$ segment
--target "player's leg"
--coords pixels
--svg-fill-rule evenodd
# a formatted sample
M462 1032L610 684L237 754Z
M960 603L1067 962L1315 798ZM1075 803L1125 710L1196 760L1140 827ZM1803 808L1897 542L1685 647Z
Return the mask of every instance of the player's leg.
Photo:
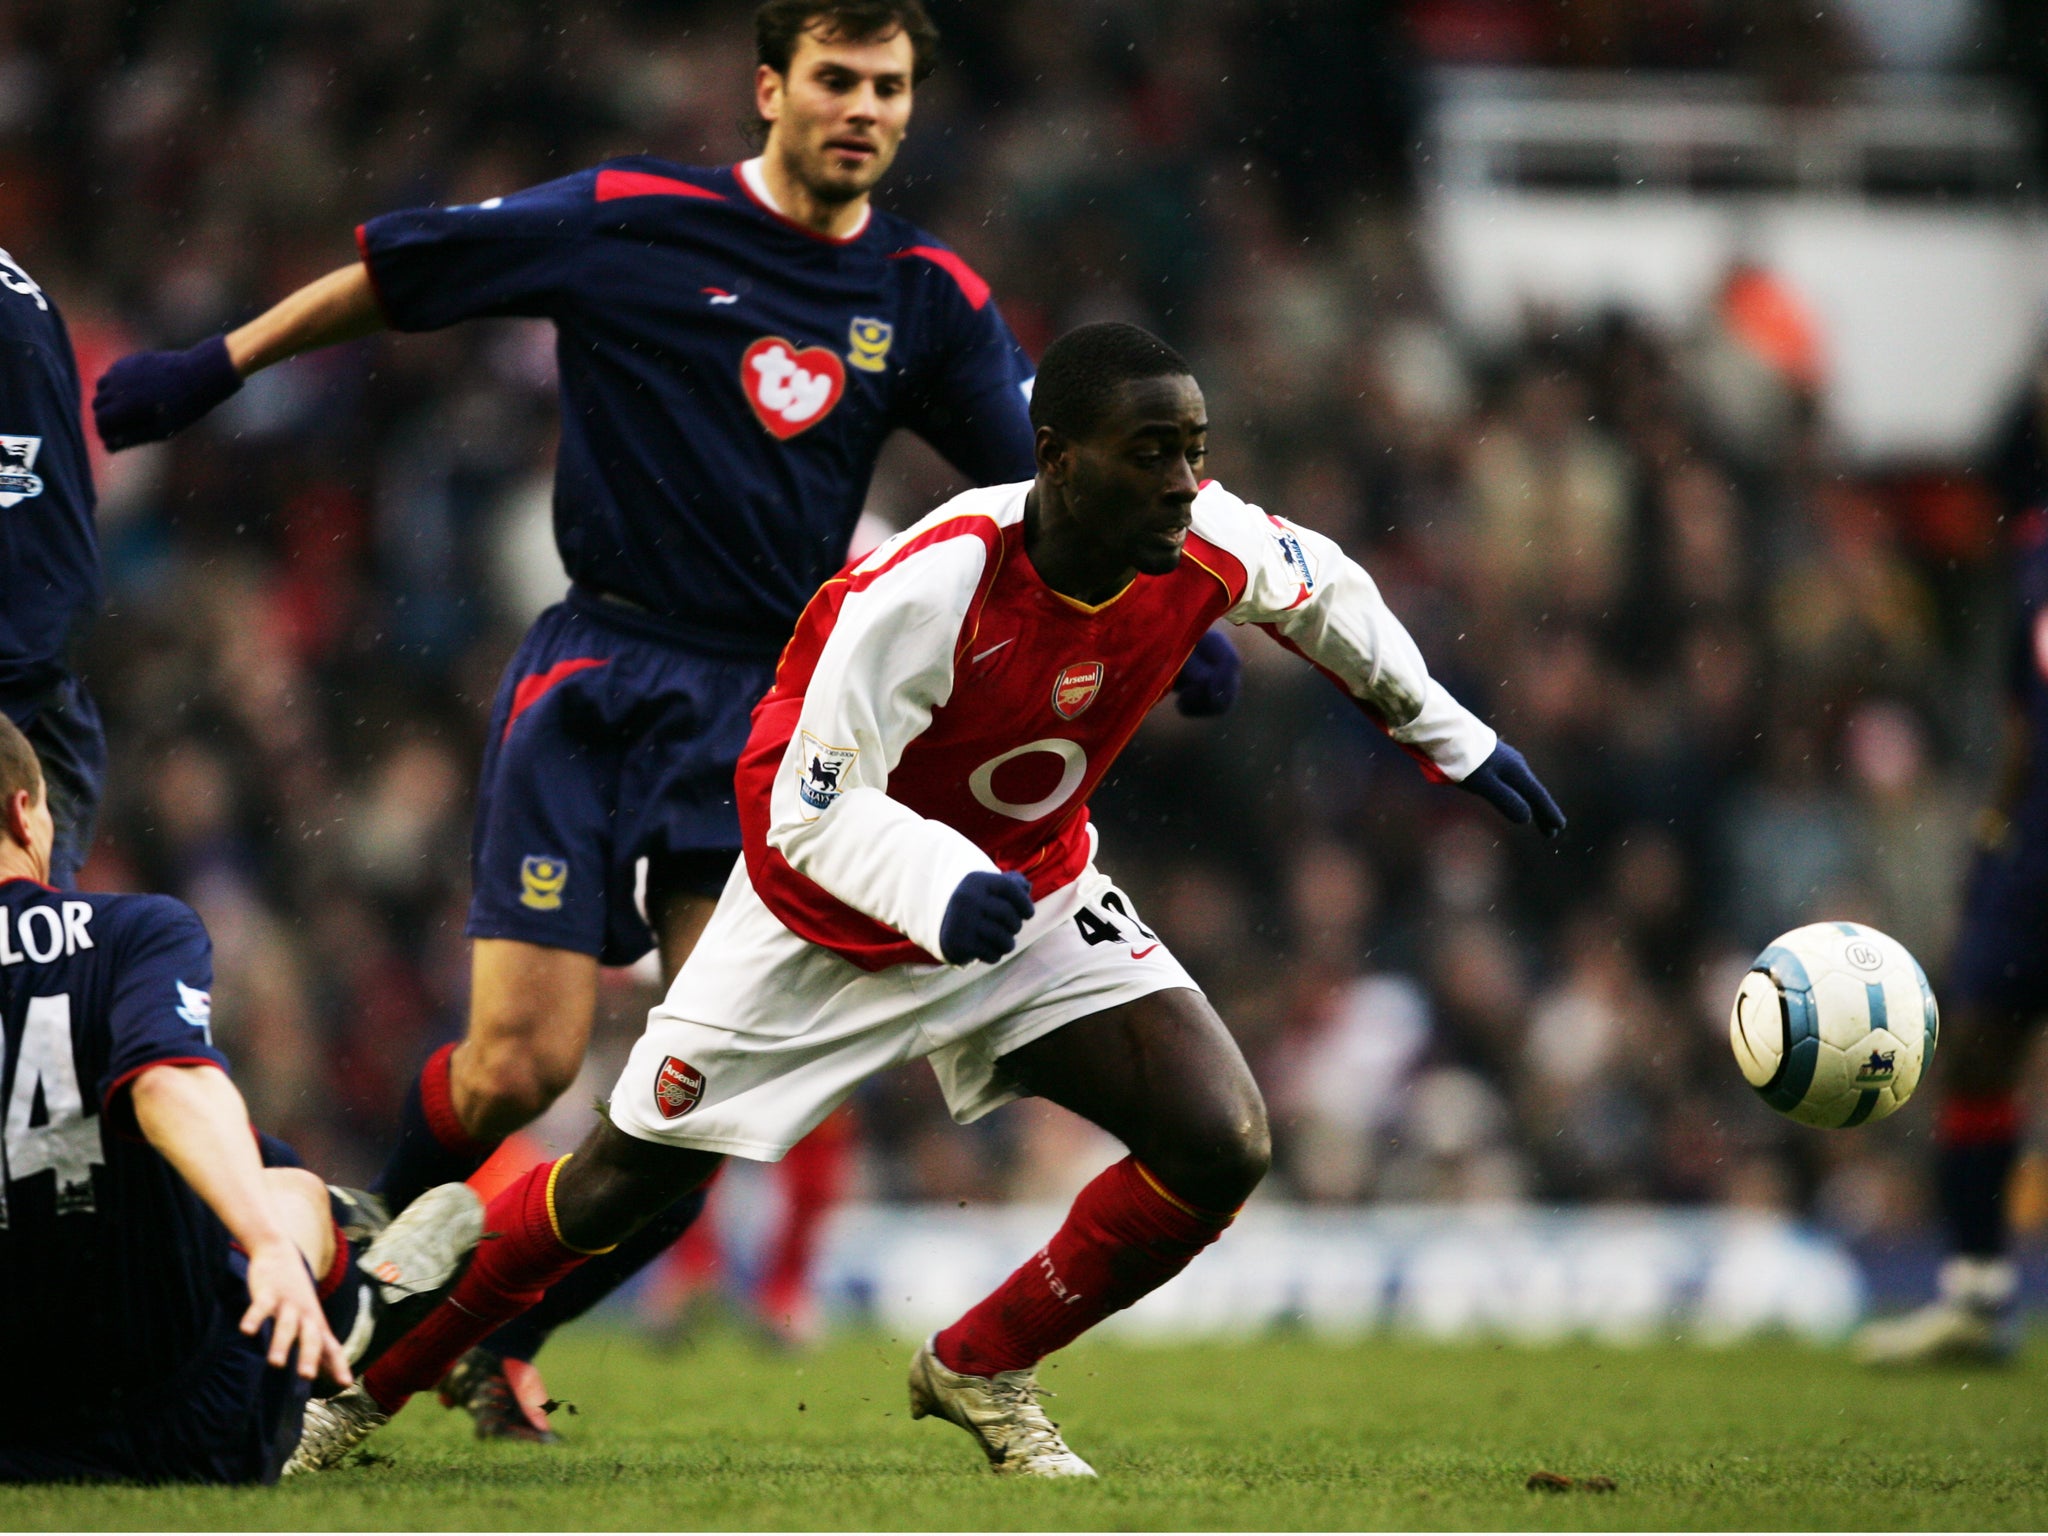
M694 1188L609 1251L580 1268L464 1358L439 1387L443 1406L463 1406L472 1415L479 1438L506 1438L547 1444L557 1439L544 1404L550 1399L534 1361L553 1332L589 1311L671 1247L696 1220L704 1205L705 1190ZM649 859L646 902L661 956L665 987L672 981L705 929L736 854L730 849L682 855L660 855Z
M776 1167L782 1194L779 1220L771 1239L755 1302L758 1321L771 1338L789 1347L810 1343L818 1327L811 1280L818 1242L825 1222L841 1197L855 1145L855 1123L850 1106L842 1106L793 1148Z
M538 618L508 667L495 700L479 780L472 848L472 994L466 1039L433 1053L406 1094L397 1145L374 1187L395 1214L425 1189L468 1177L510 1132L530 1122L574 1079L594 1017L598 967L615 903L613 823L621 752L612 687L617 669L631 664L632 643L560 605Z
M1857 1337L1858 1352L1871 1363L1906 1363L1943 1358L1990 1360L2008 1355L2016 1339L2008 1322L2017 1289L2017 1270L2009 1254L2008 1190L2021 1134L2021 1115L2016 1093L2029 1034L2025 1016L2008 1007L1973 1000L1952 1007L1942 1021L1935 1131L1935 1190L1950 1253L1939 1271L1937 1299L1912 1313L1870 1325Z
M1270 1166L1270 1139L1263 1100L1234 1040L1199 991L1161 990L1063 1026L1004 1055L999 1064L1015 1088L1065 1106L1114 1134L1131 1153L1083 1189L1058 1232L998 1288L920 1350L911 1368L912 1415L939 1414L976 1434L996 1471L1044 1476L1088 1475L1093 1471L1067 1448L1036 1402L1035 1364L1172 1278L1222 1233Z

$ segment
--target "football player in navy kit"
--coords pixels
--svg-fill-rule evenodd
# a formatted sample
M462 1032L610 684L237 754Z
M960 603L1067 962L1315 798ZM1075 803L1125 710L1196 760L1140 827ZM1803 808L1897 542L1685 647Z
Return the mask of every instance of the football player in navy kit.
M69 336L52 297L5 251L0 249L0 595L0 711L28 734L46 770L56 834L48 879L59 887L70 887L89 849L105 765L105 742L95 702L67 665L67 652L100 599L100 573L91 476L79 408L80 388Z
M2005 744L1990 803L1978 819L1978 848L1964 891L1961 921L1946 981L1935 1136L1936 1191L1949 1248L1932 1302L1902 1317L1874 1322L1857 1339L1859 1354L1874 1364L1909 1364L1930 1360L1997 1361L2011 1357L2019 1342L2016 1265L2010 1253L2009 1185L2024 1129L2018 1092L2033 1032L2048 1015L2048 731L2048 363L2044 366L2000 443L1989 477L2007 508L2012 564L2006 676Z
M357 230L361 260L313 283L249 324L184 352L139 354L110 368L94 400L100 432L110 448L169 436L231 394L248 374L305 350L389 328L426 331L476 316L542 316L556 324L561 416L554 526L572 593L535 623L501 683L486 745L473 845L473 990L467 1039L431 1057L409 1095L401 1141L378 1186L396 1209L425 1187L465 1176L509 1133L532 1120L574 1079L592 1027L599 964L623 965L658 946L665 979L681 968L733 867L740 842L732 775L755 706L807 600L843 562L883 440L899 426L919 433L979 485L1019 480L1033 473L1029 364L976 272L934 237L869 203L906 134L915 84L931 69L937 37L918 0L772 0L757 13L756 109L766 131L762 155L731 167L691 167L631 156L479 204L388 213ZM535 1311L478 1376L463 1392L480 1417L541 1396L528 1362L546 1328L572 1317L672 1242L702 1205L695 1193ZM1179 705L1190 714L1225 708L1236 687L1236 652L1210 636L1179 681ZM533 1410L503 1422L510 1433L546 1432ZM636 871L645 865L645 916L635 903Z
M271 1482L298 1441L303 1405L317 1375L333 1390L445 1289L481 1233L481 1205L464 1185L434 1191L388 1228L367 1204L299 1167L264 1167L244 1104L210 1035L212 948L197 915L168 896L64 893L47 883L56 832L43 773L25 735L0 715L0 1095L7 1105L0 1148L0 1358L7 1362L8 1391L0 1396L0 1483L91 1480Z

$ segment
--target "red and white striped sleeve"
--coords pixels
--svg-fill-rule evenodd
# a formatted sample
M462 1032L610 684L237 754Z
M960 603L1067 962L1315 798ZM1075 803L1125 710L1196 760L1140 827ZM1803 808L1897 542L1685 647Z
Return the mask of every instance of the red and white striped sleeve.
M988 855L956 829L918 814L887 793L904 751L952 694L959 637L985 571L989 545L972 531L933 538L929 520L884 544L855 569L832 629L819 652L798 719L770 792L767 842L798 872L838 900L902 934L934 957L941 953L939 932L947 904L965 874L997 868Z
M1323 670L1399 743L1436 775L1455 782L1464 779L1492 753L1499 737L1431 677L1416 642L1385 602L1371 576L1329 538L1248 504L1210 481L1194 503L1193 532L1240 563L1244 586L1225 617L1233 623L1259 625Z

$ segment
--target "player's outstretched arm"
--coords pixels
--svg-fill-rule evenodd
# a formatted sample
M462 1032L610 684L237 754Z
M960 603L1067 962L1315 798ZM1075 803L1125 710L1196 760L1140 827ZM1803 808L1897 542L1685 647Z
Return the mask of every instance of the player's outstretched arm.
M145 1139L182 1175L247 1254L250 1304L240 1323L242 1333L254 1336L267 1321L274 1326L267 1359L273 1367L291 1367L308 1380L322 1374L345 1386L351 1379L346 1356L327 1326L308 1267L309 1257L290 1234L290 1214L277 1210L273 1187L259 1159L244 1100L229 1077L215 1066L164 1064L141 1072L128 1088L137 1123Z
M358 261L304 286L244 326L181 351L138 352L116 361L98 381L93 400L94 421L104 445L113 451L168 438L193 423L235 393L247 376L298 354L370 334L384 325L367 267Z
M1415 640L1388 607L1370 575L1329 538L1262 512L1215 487L1197 502L1196 531L1227 549L1244 564L1245 586L1226 618L1262 626L1331 675L1432 776L1475 793L1515 824L1534 823L1546 837L1562 831L1566 818L1524 759L1431 677Z

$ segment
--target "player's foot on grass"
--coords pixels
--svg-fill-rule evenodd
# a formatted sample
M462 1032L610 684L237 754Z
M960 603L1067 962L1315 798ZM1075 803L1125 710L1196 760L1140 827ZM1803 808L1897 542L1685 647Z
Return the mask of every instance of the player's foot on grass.
M914 1354L909 1373L910 1417L939 1416L965 1429L977 1439L988 1458L992 1472L1004 1475L1043 1477L1094 1477L1094 1469L1066 1446L1055 1423L1047 1417L1038 1400L1046 1393L1029 1369L997 1373L987 1378L950 1371L937 1357L930 1339Z
M2016 1354L2019 1340L2013 1302L2017 1286L2017 1270L2009 1260L1955 1257L1944 1263L1939 1276L1939 1299L1903 1316L1873 1322L1857 1333L1854 1350L1863 1362L1878 1365L1910 1365L1930 1362L2004 1364Z
M461 1182L428 1189L379 1232L357 1262L357 1268L373 1289L372 1322L364 1342L350 1354L351 1366L360 1369L374 1363L397 1339L426 1317L461 1278L483 1233L483 1204L476 1191Z
M764 1287L754 1304L755 1321L765 1340L775 1348L794 1351L806 1349L817 1343L822 1332L822 1322L809 1286L802 1283L772 1284Z
M476 1438L510 1440L541 1444L556 1444L561 1438L552 1428L549 1417L550 1399L538 1369L529 1362L499 1356L478 1347L465 1354L441 1381L436 1395L445 1408L462 1408L472 1416Z
M390 1422L390 1415L382 1410L358 1381L333 1397L310 1399L306 1405L301 1436L294 1452L281 1473L286 1476L329 1470L339 1465L343 1458L376 1431Z

